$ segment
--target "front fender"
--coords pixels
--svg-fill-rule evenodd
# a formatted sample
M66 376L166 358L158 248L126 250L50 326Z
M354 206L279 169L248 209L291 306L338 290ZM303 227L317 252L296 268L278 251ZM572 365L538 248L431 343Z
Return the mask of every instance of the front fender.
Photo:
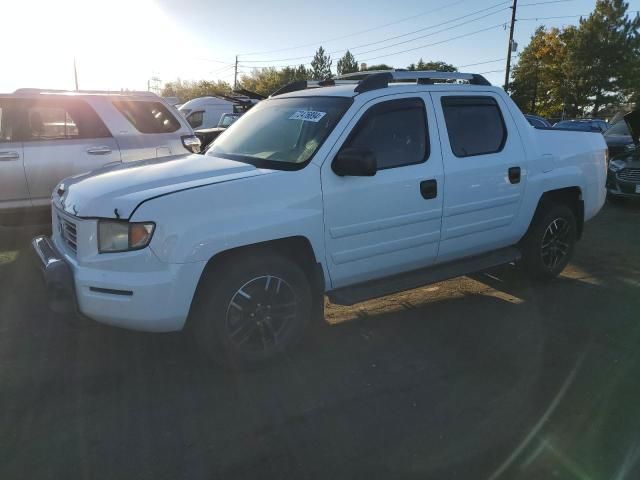
M323 238L323 211L318 168L312 164L301 170L279 172L275 174L237 180L179 192L147 201L136 210L133 221L156 221L156 230L150 246L161 261L172 263L205 262L217 254L230 249L291 236L301 236L308 239L319 262L324 259Z

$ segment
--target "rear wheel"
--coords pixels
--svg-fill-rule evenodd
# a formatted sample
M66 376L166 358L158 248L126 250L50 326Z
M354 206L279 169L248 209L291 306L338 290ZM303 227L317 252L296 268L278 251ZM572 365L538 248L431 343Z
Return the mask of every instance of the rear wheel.
M549 204L541 213L537 214L522 244L523 256L522 263L528 275L537 280L548 280L556 277L564 270L571 258L574 250L577 237L577 223L574 213L568 206L560 204Z
M276 254L266 253L261 255L236 256L228 260L219 268L209 274L200 288L192 319L197 343L203 352L232 366L244 366L260 363L279 356L296 343L302 336L311 316L311 290L305 273L299 266L287 258Z

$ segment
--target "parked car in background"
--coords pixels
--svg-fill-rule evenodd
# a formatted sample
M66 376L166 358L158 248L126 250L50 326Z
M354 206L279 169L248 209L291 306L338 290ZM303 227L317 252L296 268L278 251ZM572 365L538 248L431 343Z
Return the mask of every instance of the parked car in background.
M226 99L212 96L194 98L186 102L180 106L179 110L184 116L191 127L195 130L207 129L217 127L221 117L225 114L233 114L235 111L235 102Z
M203 153L214 140L242 115L242 113L224 113L220 119L217 126L212 128L195 130L195 135L201 140L201 152Z
M631 145L627 146L622 152L610 158L608 169L607 184L607 190L609 198L613 200L627 198L640 198L640 110L637 110L624 116L624 122L632 142Z
M108 164L133 161L199 151L200 143L185 119L173 108L156 95L148 92L134 93L75 92L29 89L20 89L11 94L0 94L0 224L22 223L26 219L50 208L51 192L61 179L98 168Z
M560 121L553 125L553 128L559 128L573 130L586 131L599 132L603 133L607 130L609 126L607 122L603 120L599 119L574 119L572 120L564 120Z
M209 148L205 156L185 156L110 167L63 181L54 195L53 236L33 240L51 295L51 307L68 312L78 311L96 321L127 328L157 332L183 329L188 324L203 352L235 365L259 362L282 354L301 338L311 318L321 317L325 292L333 303L346 305L517 261L533 278L551 280L565 268L582 233L583 224L597 214L605 201L606 144L599 133L532 128L502 88L492 87L482 75L455 72L365 71L322 82L293 82L250 110ZM440 83L452 79L469 83Z
M634 142L628 126L625 120L622 119L613 125L603 134L609 150L609 156L612 158L617 155L626 151L634 146Z
M552 127L551 123L542 117L534 115L526 114L524 116L531 125L538 128L550 128Z

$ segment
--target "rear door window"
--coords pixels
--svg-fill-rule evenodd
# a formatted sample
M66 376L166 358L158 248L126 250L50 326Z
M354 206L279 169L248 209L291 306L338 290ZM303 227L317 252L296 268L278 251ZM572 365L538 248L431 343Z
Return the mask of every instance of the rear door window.
M452 96L442 98L442 105L451 148L455 156L464 157L481 155L499 152L503 149L506 142L507 132L500 109L495 99L487 96Z
M77 99L46 99L26 103L25 115L21 129L21 139L25 141L79 139L101 138L110 137L110 132L92 108L84 101Z
M179 122L173 115L162 103L145 101L124 100L122 101L114 101L113 104L118 111L123 114L132 125L141 133L149 134L162 133L169 133L177 131L181 126Z

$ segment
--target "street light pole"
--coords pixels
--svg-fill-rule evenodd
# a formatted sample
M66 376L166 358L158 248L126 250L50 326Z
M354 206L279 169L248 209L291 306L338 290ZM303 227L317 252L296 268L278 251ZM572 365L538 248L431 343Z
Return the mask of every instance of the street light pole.
M512 10L512 15L511 19L509 39L508 46L508 51L506 67L504 87L505 91L508 91L509 85L509 81L511 62L512 48L514 31L514 27L516 19L516 14L517 0L513 0Z

